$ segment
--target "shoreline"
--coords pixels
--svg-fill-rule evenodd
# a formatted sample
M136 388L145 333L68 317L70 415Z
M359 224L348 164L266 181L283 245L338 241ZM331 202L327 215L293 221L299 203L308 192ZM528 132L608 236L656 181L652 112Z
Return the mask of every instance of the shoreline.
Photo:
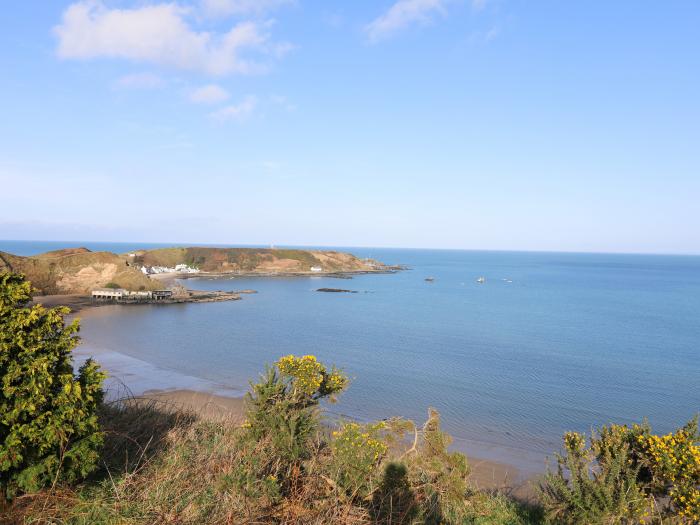
M123 353L82 344L75 350L76 366L92 356L109 374L106 384L106 399L113 400L129 397L154 401L193 412L204 419L232 418L236 422L243 422L244 396L247 390L231 388L214 382L159 367ZM522 467L509 461L500 446L494 443L455 439L452 448L466 454L471 469L470 480L475 487L488 490L503 490L522 500L529 500L534 494L534 483L541 472ZM356 419L349 416L342 416L331 411L326 408L328 422L344 419ZM358 422L365 422L359 417Z
M233 301L242 300L241 295L258 293L254 290L228 291L213 291L191 290L187 289L187 296L180 296L158 300L128 301L95 300L89 295L77 294L38 295L33 297L32 304L41 304L47 307L65 306L71 309L69 316L101 306L116 305L128 306L139 305L163 305Z
M380 274L391 274L411 269L402 265L388 265L384 267L370 270L345 270L312 272L314 271L244 271L222 272L199 272L195 273L185 272L172 272L152 274L147 275L152 279L165 282L176 280L181 280L201 278L210 279L229 279L259 277L326 277L333 278L348 279L355 275Z
M243 397L229 397L215 393L186 389L178 389L166 390L153 389L145 392L137 398L162 403L166 406L170 406L177 410L184 410L195 414L202 419L215 421L225 419L240 423L244 422L245 401ZM524 475L517 467L509 464L468 455L467 459L470 467L470 482L476 489L491 490L503 490L507 491L517 498L526 500L533 495L533 479Z
M120 352L83 343L74 350L76 366L93 356L109 375L106 385L107 398L116 399L126 397L141 398L161 402L194 412L204 418L230 417L242 421L244 395L247 390L233 388L200 378L186 375L178 371L165 369ZM504 446L485 440L466 439L455 437L452 448L465 453L472 469L470 478L475 487L488 490L504 490L520 500L530 500L534 494L534 483L539 475L543 473L545 464L543 459L541 469L533 468L534 462L509 460L528 454L525 450L507 450ZM101 304L92 302L91 297L70 295L36 297L46 306L65 305L72 309L68 319L77 317L86 320L105 306L127 306L111 303Z

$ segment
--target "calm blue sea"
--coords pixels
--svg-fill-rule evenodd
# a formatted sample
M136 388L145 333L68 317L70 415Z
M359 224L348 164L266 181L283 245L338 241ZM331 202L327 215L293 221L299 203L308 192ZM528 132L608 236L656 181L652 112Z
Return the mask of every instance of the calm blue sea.
M633 423L645 417L662 433L684 423L700 411L700 257L682 256L411 250L349 248L354 254L411 266L411 270L389 275L365 275L346 280L327 278L247 278L220 280L190 279L184 284L198 289L256 289L259 293L235 302L181 305L101 308L84 318L82 334L88 351L117 351L147 363L155 376L160 369L171 382L186 376L216 387L241 389L266 365L284 354L314 354L345 369L354 382L332 411L365 420L399 415L423 421L430 406L439 410L458 447L479 456L512 462L527 470L542 470L544 456L558 448L561 434L568 430L586 431L608 422ZM26 255L64 246L68 243L0 242L0 250ZM154 244L69 243L120 252ZM350 288L359 294L316 293L319 287Z

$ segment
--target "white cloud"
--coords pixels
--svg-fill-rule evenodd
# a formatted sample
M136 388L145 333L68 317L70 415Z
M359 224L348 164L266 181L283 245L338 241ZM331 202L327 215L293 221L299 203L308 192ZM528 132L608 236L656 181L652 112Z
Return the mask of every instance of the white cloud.
M212 17L223 17L235 15L244 15L255 14L259 15L277 9L286 5L294 4L295 0L201 0L201 6L205 14Z
M115 81L115 87L127 89L156 89L163 86L163 81L161 77L152 73L139 73L122 76Z
M274 104L283 108L287 111L295 111L297 108L297 106L289 101L287 97L280 95L270 95L270 101Z
M408 26L417 23L424 24L430 22L435 14L445 14L444 0L398 0L390 7L388 11L374 20L369 24L365 28L370 41L375 42L387 37Z
M218 121L243 120L253 113L257 106L257 98L253 95L246 97L240 104L226 106L210 114L211 117Z
M212 104L222 102L228 99L230 95L225 89L215 84L210 84L208 85L202 86L192 91L189 96L190 100L195 103L206 104Z
M260 63L242 56L242 52L255 52L275 55L287 46L282 43L272 43L267 32L269 25L252 22L240 22L224 34L191 29L185 17L191 12L187 8L167 3L151 5L129 9L109 9L99 0L84 0L72 4L64 11L62 21L53 29L58 38L58 56L65 59L117 58L157 64L214 75L245 74L260 72L266 69Z

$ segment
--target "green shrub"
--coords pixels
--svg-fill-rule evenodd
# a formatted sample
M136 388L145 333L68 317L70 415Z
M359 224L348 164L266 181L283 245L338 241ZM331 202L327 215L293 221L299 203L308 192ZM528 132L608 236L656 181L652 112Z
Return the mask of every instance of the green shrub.
M0 522L23 523L124 524L168 523L193 524L243 523L313 525L428 525L521 525L539 523L537 513L504 495L478 491L467 486L468 466L464 455L447 450L451 439L440 428L439 414L432 410L423 428L400 418L370 424L346 423L339 425L336 436L321 425L319 402L345 389L347 378L335 369L329 370L314 358L288 356L279 360L251 389L247 402L247 420L241 428L234 420L198 420L162 405L135 400L101 407L108 439L102 457L104 469L86 483L75 486L65 483L55 489L17 499L7 514L0 507Z
M103 437L99 430L96 411L102 400L102 383L105 376L94 362L88 360L80 369L78 375L74 375L71 352L78 342L78 322L65 326L64 317L68 312L67 308L44 309L41 305L28 306L32 296L30 284L21 276L1 271L0 276L0 492L9 499L18 493L34 491L58 480L74 481L85 476L94 469Z
M564 435L564 455L557 455L557 471L546 473L541 489L541 499L546 511L548 520L553 523L572 524L582 524L625 523L631 520L639 520L647 508L648 502L638 481L639 467L629 463L629 446L625 443L598 443L602 453L600 463L596 463L596 456L592 449L586 447L584 435L572 432Z
M105 288L116 289L122 288L121 287L118 283L112 282L110 282L105 285ZM143 288L145 288L144 286Z
M663 436L653 435L648 423L631 426L612 425L602 427L597 434L592 435L588 447L584 435L573 432L564 435L564 453L557 456L557 470L547 472L540 489L542 502L549 522L569 524L596 524L623 523L653 520L689 523L697 523L700 519L700 452L697 423L696 418L674 433Z
M384 458L388 450L388 446L382 435L387 426L384 422L372 423L363 425L355 422L347 422L342 424L338 430L332 433L333 438L330 444L332 453L331 470L331 475L335 482L351 497L361 499L366 498L374 489L375 474L379 465Z
M267 495L275 494L282 495L288 494L299 481L303 470L303 462L313 455L320 422L318 406L321 399L334 400L334 396L347 387L348 379L334 367L330 371L313 356L298 357L291 355L282 358L262 376L259 382L251 385L251 391L247 396L247 408L242 445L251 451L239 469L237 477L239 487L251 495L264 488Z
M429 416L420 433L416 433L415 447L406 456L405 461L409 469L412 485L415 491L423 521L427 524L450 523L467 523L469 490L468 479L470 472L466 456L458 452L451 452L447 449L453 439L440 428L440 415L435 409L429 409Z

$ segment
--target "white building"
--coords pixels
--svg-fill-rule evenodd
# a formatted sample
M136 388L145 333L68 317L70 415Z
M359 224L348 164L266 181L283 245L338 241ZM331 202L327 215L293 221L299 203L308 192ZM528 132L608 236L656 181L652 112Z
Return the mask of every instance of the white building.
M198 273L201 271L195 267L191 267L186 264L177 264L174 269L176 272L183 273L187 273L191 274Z
M323 268L319 266L312 266L310 269L311 272L318 273L323 271Z
M146 267L148 266L142 266L141 269L142 273L147 274L154 274L177 273L182 273L191 274L198 273L201 271L195 267L191 267L186 264L179 264L174 267L156 266Z
M91 294L93 299L98 300L108 300L119 301L123 299L129 293L127 290L120 288L101 288L99 289L93 290Z

